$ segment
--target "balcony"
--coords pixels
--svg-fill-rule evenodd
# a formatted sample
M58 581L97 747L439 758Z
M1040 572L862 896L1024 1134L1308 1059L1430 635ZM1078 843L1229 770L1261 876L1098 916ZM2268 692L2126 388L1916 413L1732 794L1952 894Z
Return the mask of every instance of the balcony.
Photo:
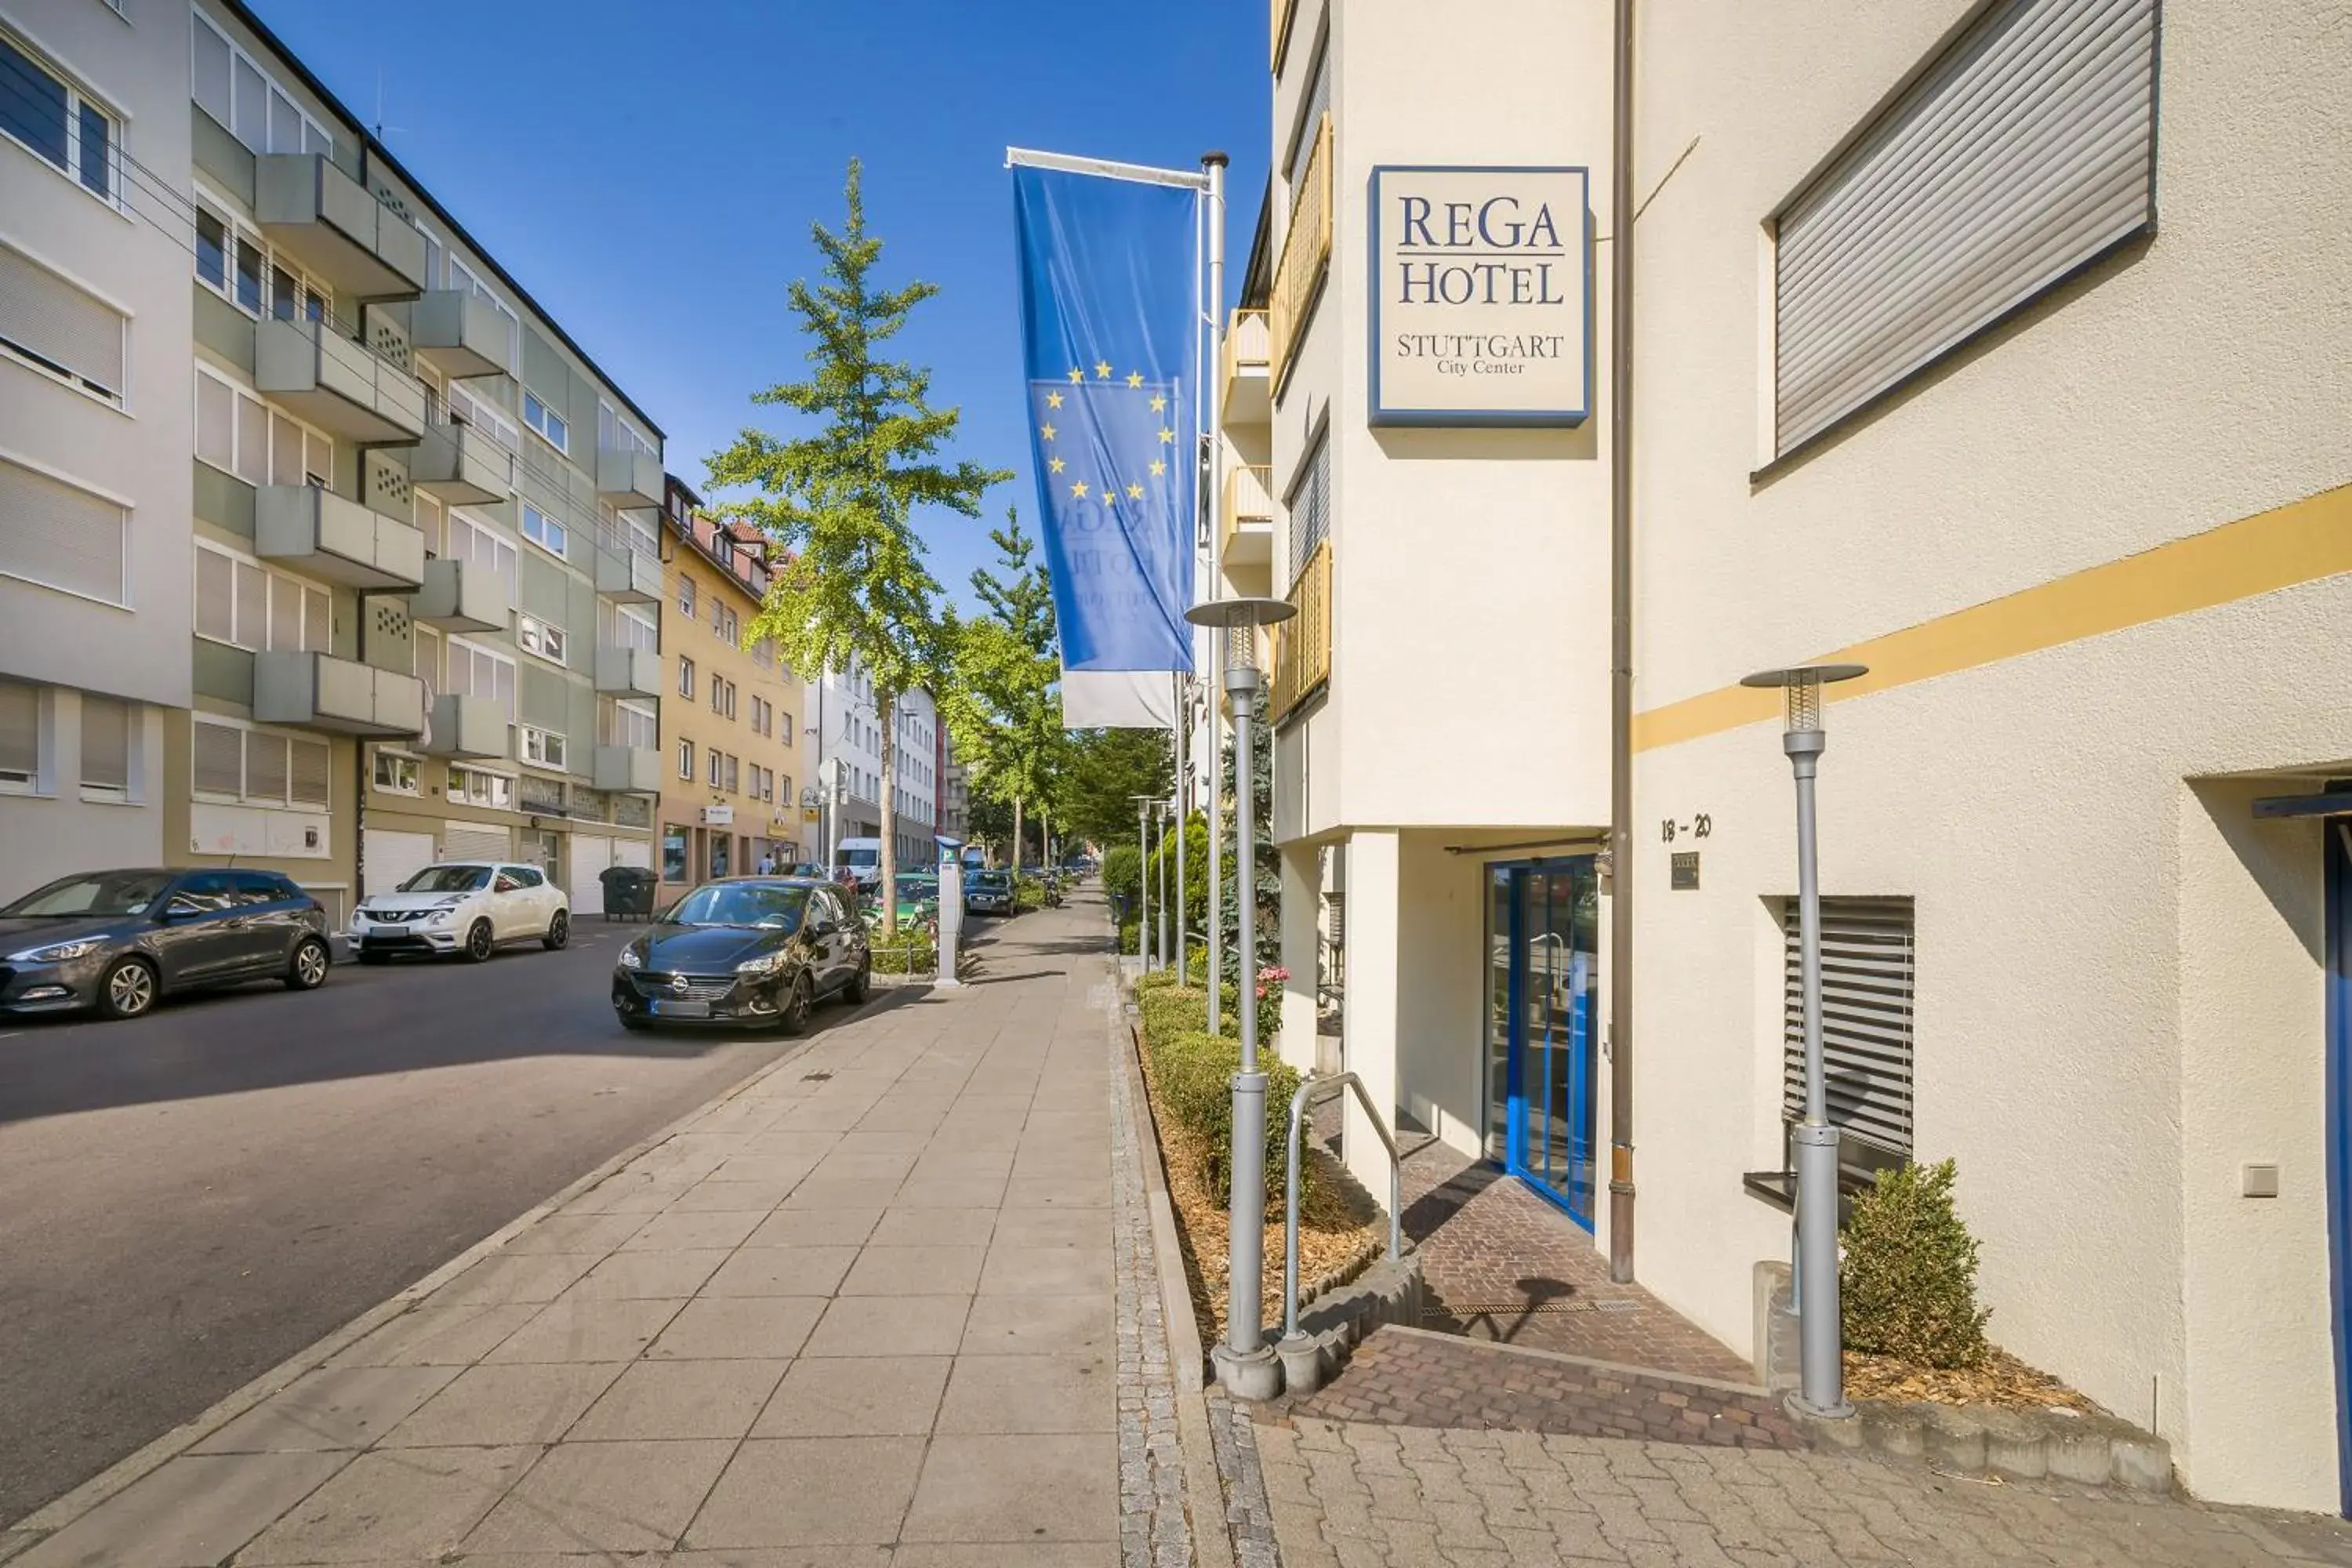
M483 432L437 408L429 408L421 441L411 455L410 472L414 487L448 504L489 504L502 501L515 490L516 456Z
M515 363L516 339L508 319L488 299L469 290L436 290L424 294L411 309L410 337L412 348L452 380L501 374L520 375L520 366Z
M256 389L313 425L336 437L368 445L415 445L422 437L425 426L425 390L413 376L320 321L298 319L264 321L256 327Z
M424 683L416 678L318 652L270 651L255 655L253 716L258 721L359 736L407 739L422 734L425 727Z
M620 697L659 698L664 692L660 656L654 649L606 646L597 648L595 665L595 690L601 694Z
M1275 276L1269 311L1269 379L1272 389L1280 391L1327 276L1333 237L1333 157L1331 120L1327 110L1318 121L1314 146L1305 174L1293 191L1291 215Z
M641 447L619 447L600 446L597 452L597 488L600 498L624 508L660 507L663 500L663 470L660 457Z
M423 533L408 522L373 511L353 500L313 486L267 485L257 491L256 553L306 575L366 592L412 591L421 584L425 563Z
M1270 328L1266 310L1236 310L1233 314L1223 349L1222 419L1229 427L1266 426L1271 420L1270 374Z
M1286 596L1297 614L1275 627L1275 646L1270 696L1270 721L1280 724L1309 698L1328 686L1331 671L1331 556L1328 540L1318 543Z
M425 242L423 233L388 208L322 153L273 153L256 157L255 211L258 224L270 239L341 291L363 300L417 295L426 283Z
M658 560L633 550L618 552L598 549L596 567L596 593L617 601L640 604L659 603L663 597L661 567Z
M596 790L614 793L658 794L661 786L661 755L656 748L600 745L593 749L593 784Z
M1268 489L1271 468L1260 466L1239 466L1228 471L1223 504L1219 561L1222 568L1267 568L1270 564L1274 508Z
M509 623L511 595L506 580L492 570L474 563L453 559L435 559L425 563L420 591L411 599L411 620L446 631L482 632L505 630Z
M504 706L493 698L445 692L435 700L420 749L430 755L464 760L502 759L508 757L509 724Z

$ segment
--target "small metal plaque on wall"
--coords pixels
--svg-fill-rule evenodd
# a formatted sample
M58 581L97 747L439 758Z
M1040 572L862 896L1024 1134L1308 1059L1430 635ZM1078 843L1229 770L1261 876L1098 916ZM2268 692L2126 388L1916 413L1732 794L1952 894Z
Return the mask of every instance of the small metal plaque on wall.
M1675 852L1671 857L1671 890L1696 890L1700 888L1699 854L1695 852Z

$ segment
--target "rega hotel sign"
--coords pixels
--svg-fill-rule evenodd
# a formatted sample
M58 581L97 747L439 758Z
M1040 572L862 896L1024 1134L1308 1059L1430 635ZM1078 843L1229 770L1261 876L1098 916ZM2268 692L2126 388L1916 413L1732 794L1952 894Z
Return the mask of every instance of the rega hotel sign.
M1575 426L1586 419L1591 408L1591 276L1588 170L1571 167L1381 167L1370 174L1371 258L1374 279L1371 321L1370 422L1377 426Z

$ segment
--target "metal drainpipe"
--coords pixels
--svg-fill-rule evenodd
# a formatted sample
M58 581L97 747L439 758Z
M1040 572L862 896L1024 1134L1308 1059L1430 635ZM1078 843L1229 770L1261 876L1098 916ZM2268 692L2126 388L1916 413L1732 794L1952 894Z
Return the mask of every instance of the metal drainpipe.
M1631 857L1633 795L1631 737L1633 687L1632 519L1633 257L1633 95L1634 0L1615 0L1612 44L1613 68L1611 442L1612 632L1612 758L1610 1031L1611 1080L1610 1275L1620 1284L1634 1279L1633 1079L1633 967L1634 875Z

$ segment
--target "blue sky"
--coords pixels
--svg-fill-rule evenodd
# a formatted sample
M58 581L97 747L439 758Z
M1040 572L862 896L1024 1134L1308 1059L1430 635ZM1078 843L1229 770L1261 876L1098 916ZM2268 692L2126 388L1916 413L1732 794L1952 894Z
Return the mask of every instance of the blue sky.
M1265 177L1269 112L1265 0L871 0L856 5L769 0L252 0L271 28L356 114L381 117L393 151L667 432L668 467L698 485L706 458L748 421L780 426L781 412L751 407L751 390L800 374L804 345L783 302L786 284L814 269L810 220L838 224L847 159L864 158L868 223L886 241L884 281L920 275L942 288L898 342L907 357L933 367L935 400L964 410L958 454L1019 475L991 492L985 524L947 515L924 521L936 574L961 598L1007 502L1036 526L1021 378L1009 183L1002 154L1008 144L1185 167L1212 147L1230 152L1229 292L1237 285Z

